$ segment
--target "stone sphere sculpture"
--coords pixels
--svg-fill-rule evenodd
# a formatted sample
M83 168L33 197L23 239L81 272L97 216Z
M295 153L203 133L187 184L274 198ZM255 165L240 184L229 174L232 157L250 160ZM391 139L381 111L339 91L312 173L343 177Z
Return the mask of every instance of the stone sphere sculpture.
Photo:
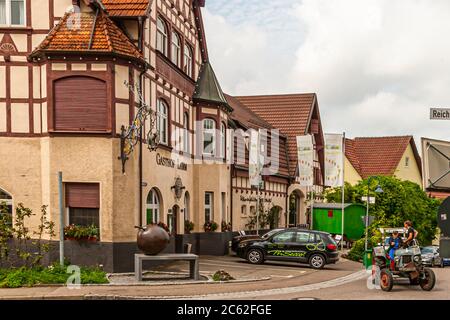
M168 233L162 228L157 225L149 225L144 228L142 227L138 227L137 242L138 247L144 254L149 255L156 255L162 252L166 248L170 241L170 237Z

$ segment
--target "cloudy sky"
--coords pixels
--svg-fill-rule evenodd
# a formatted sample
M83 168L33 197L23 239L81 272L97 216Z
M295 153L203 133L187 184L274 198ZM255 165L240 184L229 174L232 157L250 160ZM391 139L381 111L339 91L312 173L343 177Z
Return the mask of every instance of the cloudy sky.
M346 132L347 136L398 135L414 134L417 143L421 136L450 140L450 121L429 121L429 107L450 107L450 1L446 0L221 0L207 0L203 13L211 61L223 88L229 94L238 95L316 92L318 96L323 124L326 132Z

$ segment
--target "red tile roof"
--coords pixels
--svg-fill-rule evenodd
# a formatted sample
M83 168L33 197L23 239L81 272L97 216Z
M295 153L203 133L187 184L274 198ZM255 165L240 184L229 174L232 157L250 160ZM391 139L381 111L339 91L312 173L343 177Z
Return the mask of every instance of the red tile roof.
M246 129L265 129L269 130L274 128L271 124L264 120L250 109L241 103L235 98L225 94L225 98L227 99L228 103L233 109L230 118L245 130ZM280 136L278 150L272 150L272 144L267 144L268 152L278 152L279 156L278 161L278 176L289 177L289 164L287 156L287 140L285 136ZM243 148L243 146L236 143L234 146L234 155L237 160L238 153L242 155L245 152L246 159L245 164L238 164L241 170L248 170L248 150Z
M148 8L149 6L150 0L102 0L102 2L107 11L110 16L117 17L133 17L146 16L148 12Z
M137 59L143 59L142 55L136 47L114 22L105 15L101 10L96 20L94 13L68 13L64 16L56 27L50 31L48 35L44 40L33 52L31 56L37 55L40 52L77 52L110 53ZM91 36L94 22L95 20L95 27L91 44ZM77 19L81 23L77 27Z
M352 139L346 139L346 156L353 166L363 179L372 176L379 175L390 176L394 174L405 152L408 145L412 145L416 160L419 168L421 168L420 159L412 136L392 136L390 137L363 137Z
M247 107L241 103L235 98L226 94L225 93L225 97L228 103L233 109L233 111L230 116L231 116L232 120L239 122L243 126L250 129L256 129L260 128L271 129L274 127L252 111Z
M307 133L309 129L309 122L316 98L315 93L309 94L298 94L276 95L246 96L239 96L235 98L274 127L280 130L280 133L288 137L288 151L291 165L295 165L297 162L296 136L303 135Z

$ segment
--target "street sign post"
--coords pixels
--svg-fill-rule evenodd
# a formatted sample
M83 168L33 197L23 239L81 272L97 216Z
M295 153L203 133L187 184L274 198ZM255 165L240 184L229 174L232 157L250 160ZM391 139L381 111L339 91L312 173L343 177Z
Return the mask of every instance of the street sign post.
M369 203L371 204L375 204L375 197L369 197ZM361 199L363 202L367 202L367 196L362 196Z
M450 108L431 108L430 111L430 119L433 120L450 120Z

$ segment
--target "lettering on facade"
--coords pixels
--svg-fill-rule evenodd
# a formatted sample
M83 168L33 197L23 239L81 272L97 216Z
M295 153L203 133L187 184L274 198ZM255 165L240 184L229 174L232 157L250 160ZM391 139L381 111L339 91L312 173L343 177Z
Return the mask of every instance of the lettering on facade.
M257 201L257 197L255 196L245 196L241 195L240 198L241 201L244 202L255 202ZM272 203L272 198L262 198L260 197L259 201L263 201L267 203Z
M165 157L162 156L158 153L156 156L156 161L157 165L171 168L175 168L175 167L180 170L187 171L187 164L183 162L177 163L172 159Z

